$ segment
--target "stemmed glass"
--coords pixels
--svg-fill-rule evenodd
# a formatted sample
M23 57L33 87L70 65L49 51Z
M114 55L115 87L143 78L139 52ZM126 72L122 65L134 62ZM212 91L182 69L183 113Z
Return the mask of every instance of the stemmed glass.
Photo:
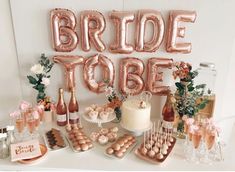
M198 163L197 155L199 146L202 138L202 133L198 126L196 125L192 125L192 130L190 132L192 133L192 137L193 149L191 161L193 161L197 163Z
M22 141L23 137L24 128L25 126L24 117L22 113L20 112L18 113L14 116L15 125L19 136L19 140Z
M33 113L29 113L28 115L27 113L26 119L27 127L30 135L32 139L34 138L34 134L36 127L36 119L34 117Z
M37 137L40 135L38 135L40 123L40 115L37 110L38 109L35 109L32 114L34 119L35 119L35 126Z
M212 148L215 142L216 137L216 133L217 134L215 129L213 127L209 126L206 131L205 136L206 149L206 153L205 158L203 162L207 163L212 164L212 162L209 158L209 152Z

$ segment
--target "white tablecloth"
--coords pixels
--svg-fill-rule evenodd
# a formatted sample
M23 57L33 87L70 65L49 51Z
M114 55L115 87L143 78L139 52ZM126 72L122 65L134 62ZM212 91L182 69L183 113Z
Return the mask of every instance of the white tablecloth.
M93 149L86 152L79 153L75 153L68 147L64 149L55 151L49 151L45 158L35 164L27 165L22 164L15 162L14 163L10 161L10 158L2 160L0 160L0 170L53 170L51 169L58 170L105 170L109 171L114 170L175 170L235 170L235 125L234 127L235 118L229 118L223 121L225 128L228 128L228 124L231 125L228 131L223 130L228 134L229 134L225 151L224 156L225 160L222 162L216 162L212 165L190 163L184 160L182 142L183 144L183 140L178 140L173 150L168 158L161 164L157 165L151 164L140 159L135 155L133 151L121 160L117 159L113 159L104 155L105 146L101 146L96 143ZM85 132L89 134L97 129L97 125L85 122L83 122ZM104 124L104 127L112 126L117 124L112 123ZM141 138L138 138L139 142L138 147ZM47 127L49 128L52 126L48 125ZM121 130L121 134L125 131Z

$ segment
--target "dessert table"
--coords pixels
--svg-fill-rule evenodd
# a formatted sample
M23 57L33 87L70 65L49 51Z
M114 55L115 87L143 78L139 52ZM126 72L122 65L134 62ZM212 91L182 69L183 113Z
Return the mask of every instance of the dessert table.
M140 143L141 137L137 137L138 145L128 154L122 159L115 159L108 157L104 154L106 146L101 146L95 143L94 144L95 148L88 151L79 153L74 153L68 146L64 149L52 151L49 151L47 155L37 163L28 165L17 163L19 162L11 162L9 158L0 161L0 170L43 170L104 170L108 171L117 170L136 170L134 171L143 170L186 170L235 170L234 159L235 150L234 148L235 142L235 138L231 136L235 136L235 116L225 119L220 122L222 126L221 127L224 132L226 132L226 136L223 138L227 137L225 149L224 154L224 162L214 162L213 165L202 164L198 164L190 163L184 160L183 151L183 140L178 139L176 144L173 150L167 159L161 164L157 165L151 164L140 159L134 154L134 151ZM84 127L84 131L88 134L98 129L97 124L89 123L83 120L82 123ZM103 124L103 127L107 127L117 125L120 129L120 134L125 132L118 124L114 123ZM46 129L51 127L55 124L48 124L43 128ZM227 128L227 131L223 128Z

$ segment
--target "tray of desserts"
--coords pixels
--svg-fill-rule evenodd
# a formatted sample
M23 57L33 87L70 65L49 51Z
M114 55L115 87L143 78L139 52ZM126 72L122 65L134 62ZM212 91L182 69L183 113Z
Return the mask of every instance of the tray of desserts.
M49 150L57 150L67 147L68 145L65 137L59 129L52 128L51 130L47 131L43 137L44 137L45 143Z
M115 119L116 117L115 112L114 114L114 109L111 108L106 105L101 105L93 104L90 106L85 108L85 111L82 116L86 121L94 123L106 123L111 121Z
M107 143L116 141L117 137L118 127L112 127L110 128L102 128L98 131L94 132L92 132L90 136L91 140L96 142L100 144L101 145L106 145Z
M176 142L176 137L175 139L172 135L172 130L165 130L161 129L156 132L151 129L151 130L144 133L143 139L144 141L143 142L135 151L136 156L142 159L151 163L158 164L164 162L171 152Z
M67 127L66 132L66 137L70 146L71 150L77 153L78 152L83 152L91 149L92 147L93 149L93 145L91 139L87 137L82 129L82 128L75 127L75 128L73 127L69 129Z
M137 144L136 138L132 135L128 134L124 134L124 135L118 138L117 141L110 146L106 148L105 155L110 156L108 157L122 159L124 157L133 150L133 149Z

